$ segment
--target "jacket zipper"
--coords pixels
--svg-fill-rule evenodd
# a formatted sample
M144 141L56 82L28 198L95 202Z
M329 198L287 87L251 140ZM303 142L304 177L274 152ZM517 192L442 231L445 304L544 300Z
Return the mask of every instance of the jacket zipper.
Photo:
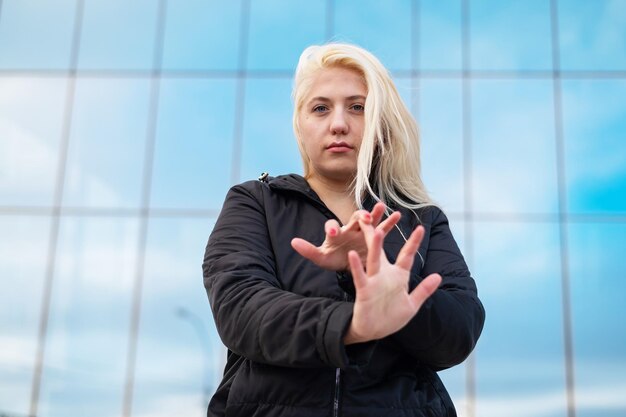
M335 390L334 394L333 411L333 417L339 417L339 406L340 394L341 374L341 370L340 368L336 368L335 379Z

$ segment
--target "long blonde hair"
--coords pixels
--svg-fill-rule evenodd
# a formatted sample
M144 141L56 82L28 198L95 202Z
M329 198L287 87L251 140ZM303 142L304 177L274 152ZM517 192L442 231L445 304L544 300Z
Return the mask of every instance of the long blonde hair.
M364 131L357 162L357 172L353 182L353 190L357 206L362 208L362 201L368 195L385 204L414 209L433 204L426 190L420 175L420 145L417 124L402 100L387 70L375 56L364 49L354 45L342 43L330 43L319 46L311 46L305 49L301 55L295 74L293 93L294 106L293 125L304 166L304 176L309 176L310 162L304 148L298 124L298 116L303 107L305 97L309 92L315 75L319 70L335 67L339 67L357 71L363 78L367 88L367 94L364 113Z

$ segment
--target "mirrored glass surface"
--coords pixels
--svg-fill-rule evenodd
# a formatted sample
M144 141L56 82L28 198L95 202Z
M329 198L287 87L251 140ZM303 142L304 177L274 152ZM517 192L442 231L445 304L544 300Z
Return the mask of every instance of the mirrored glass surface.
M512 70L516 71L535 70L552 70L552 62L550 2L542 0L512 1L489 1L470 1L470 54L471 68L477 70Z
M419 70L455 70L460 71L462 67L462 13L460 0L439 2L435 1L421 0L417 2L419 9L418 15L419 23Z
M484 330L475 353L477 362L477 415L482 417L497 416L566 416L565 371L559 234L558 223L492 222L475 222L475 262L473 273L477 281L480 296L487 313Z
M80 218L63 218L60 225L52 291L52 299L49 313L45 355L39 402L39 412L43 415L57 416L68 415L110 416L120 415L126 378L131 310L137 263L137 252L139 219L78 217Z
M68 69L70 65L70 56L73 38L76 9L76 0L54 0L42 2L38 2L19 0L6 0L0 3L0 69Z
M96 79L87 78L78 80L75 94L64 191L64 204L69 206L96 207L138 207L140 203L141 183L143 173L148 124L149 81L140 79Z
M206 293L202 284L202 273L201 266L207 241L214 223L214 219L151 219L149 225L142 300L141 325L139 334L135 380L134 412L138 415L164 416L169 415L204 416L210 397L221 380L227 353L216 332Z
M163 68L179 70L236 70L238 66L238 58L241 47L239 43L241 26L241 14L242 2L237 0L226 2L215 0L177 0L167 2L167 23L165 29L163 60Z
M413 67L411 63L412 55L411 25L412 13L412 6L410 1L406 0L395 1L392 8L388 3L373 0L361 1L357 3L347 0L336 0L334 4L334 15L333 40L343 41L354 43L367 49L374 53L389 70L409 70Z
M161 83L153 176L151 206L156 207L179 208L208 208L218 210L230 185L233 146L236 80L170 79Z
M560 62L562 70L626 70L626 2L613 0L596 0L592 2L578 1L562 1L558 3L560 54Z
M327 2L314 2L303 0L293 0L289 1L277 0L268 0L261 2L250 2L250 22L248 40L247 68L253 70L275 70L291 72L295 70L300 55L305 48L313 44L319 44L325 41L326 9Z
M244 112L243 143L241 161L241 181L255 179L263 172L268 172L273 176L291 173L303 174L302 163L292 126L291 80L275 79L257 80L253 79L248 81L246 85L246 100Z
M545 80L478 80L472 82L471 123L472 189L474 210L484 213L554 213L558 210L557 201L556 150L552 82Z
M626 223L576 223L569 226L571 290L576 386L575 396L578 415L585 417L601 416L618 416L626 413L626 400L623 394L626 390L626 323L623 319L626 302L626 282L625 278L626 262L623 251L626 246Z
M94 0L85 0L78 66L82 69L117 69L148 70L153 68L156 35L157 31L157 14L159 2L151 0L137 0L133 1L115 0L102 1Z
M568 211L575 213L626 213L626 149L624 137L626 130L626 80L565 80L563 84L563 122L565 158L565 166L567 185Z
M38 343L38 336L47 262L50 224L51 220L46 216L41 217L6 215L0 218L0 289L0 414L19 415L26 415L30 413L30 397Z
M42 78L6 77L0 79L0 205L51 206L53 202L63 124L64 112L67 93L67 81L63 78Z
M462 212L464 208L464 154L462 118L462 99L461 80L421 80L418 93L420 97L418 124L420 128L422 153L422 173L424 182L431 196L445 211Z

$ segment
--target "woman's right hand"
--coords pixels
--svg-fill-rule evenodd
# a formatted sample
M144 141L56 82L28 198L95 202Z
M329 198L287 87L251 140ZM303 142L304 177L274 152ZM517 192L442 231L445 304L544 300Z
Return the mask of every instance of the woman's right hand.
M365 210L359 210L355 211L346 225L342 226L334 219L328 220L325 224L325 240L320 246L316 246L302 238L294 238L291 242L292 247L301 255L322 268L335 271L346 271L350 268L348 257L349 251L355 251L364 264L367 258L368 248L365 237L361 228L361 224L370 226L381 232L385 237L400 220L400 212L394 212L381 222L385 212L385 204L377 203L373 208L371 213Z

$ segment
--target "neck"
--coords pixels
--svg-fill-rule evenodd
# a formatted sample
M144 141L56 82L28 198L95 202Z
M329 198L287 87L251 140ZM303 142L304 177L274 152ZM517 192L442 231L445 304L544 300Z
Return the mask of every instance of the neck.
M357 208L355 201L352 187L350 182L338 181L334 181L327 179L314 176L307 179L309 184L328 208L340 219L343 224L346 224L352 214Z

